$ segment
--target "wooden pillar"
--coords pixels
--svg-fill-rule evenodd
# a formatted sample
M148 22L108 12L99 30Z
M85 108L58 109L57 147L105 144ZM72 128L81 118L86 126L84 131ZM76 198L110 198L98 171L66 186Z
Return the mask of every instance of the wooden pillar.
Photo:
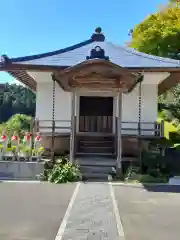
M70 140L70 160L73 164L74 161L75 149L74 150L75 144L75 123L76 125L75 118L75 92L72 92L71 97L71 125Z
M119 89L118 94L118 99L117 103L118 109L117 107L118 112L117 121L117 171L120 172L122 167L122 136L121 132L122 124L122 115L121 117L122 109L122 94Z

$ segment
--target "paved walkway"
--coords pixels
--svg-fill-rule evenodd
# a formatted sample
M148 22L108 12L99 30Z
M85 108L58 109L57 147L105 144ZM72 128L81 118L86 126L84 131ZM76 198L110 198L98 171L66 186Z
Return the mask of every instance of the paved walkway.
M62 221L56 240L119 240L123 240L124 235L116 203L112 186L107 183L93 183L78 183L73 196L70 203L63 221Z

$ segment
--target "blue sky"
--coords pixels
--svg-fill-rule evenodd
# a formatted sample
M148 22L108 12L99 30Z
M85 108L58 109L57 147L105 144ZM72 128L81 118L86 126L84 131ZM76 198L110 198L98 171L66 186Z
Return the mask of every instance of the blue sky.
M78 0L8 0L1 0L0 9L1 9L0 18L1 25L0 34L0 54L6 54L10 57L15 57L45 52L59 49L67 46L72 45L89 38L97 26L101 26L107 39L115 43L122 44L128 41L128 31L144 19L147 15L156 11L158 6L165 4L167 0L98 0L92 0L88 1ZM13 80L8 74L0 72L0 82L11 82Z

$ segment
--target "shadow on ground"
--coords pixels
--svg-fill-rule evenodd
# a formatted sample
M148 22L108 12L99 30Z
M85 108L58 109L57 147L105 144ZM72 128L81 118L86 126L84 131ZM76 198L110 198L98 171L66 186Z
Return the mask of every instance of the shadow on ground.
M153 192L160 192L175 193L180 193L180 186L174 185L157 185L143 184L144 188L148 191Z

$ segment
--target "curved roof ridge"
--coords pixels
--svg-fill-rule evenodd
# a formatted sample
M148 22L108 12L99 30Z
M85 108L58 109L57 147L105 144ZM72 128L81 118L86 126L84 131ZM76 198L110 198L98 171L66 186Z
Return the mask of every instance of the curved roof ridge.
M180 66L180 60L178 60L162 57L148 54L138 51L133 48L123 46L115 44L114 44L111 42L106 42L109 43L115 47L118 47L125 51L129 53L131 53L135 55L139 56L153 60L158 60L162 62L169 63L179 64Z
M26 56L14 58L10 58L10 61L15 62L28 61L36 59L38 59L51 56L67 52L81 47L89 44L93 42L95 40L89 39L87 40L86 40L82 42L65 48L49 52L40 54L37 54Z

